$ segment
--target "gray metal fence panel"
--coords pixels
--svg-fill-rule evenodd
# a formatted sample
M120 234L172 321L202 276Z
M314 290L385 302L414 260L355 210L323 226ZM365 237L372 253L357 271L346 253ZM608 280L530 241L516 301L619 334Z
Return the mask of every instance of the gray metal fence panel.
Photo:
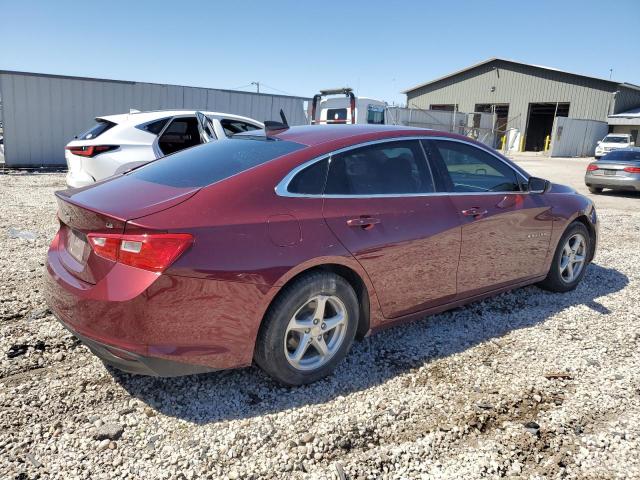
M386 122L390 124L412 126L460 134L468 136L493 147L496 137L494 129L495 119L493 114L487 113L471 113L396 107L387 107L386 114Z
M175 109L200 109L242 115L259 120L280 120L279 112L282 108L291 126L307 124L304 105L308 98L193 87L36 74L22 72L0 71L0 95L4 128L5 159L6 165L11 167L64 166L64 147L73 137L89 127L97 116L126 113L131 109L146 110Z
M593 156L597 141L602 139L608 132L608 123L592 120L575 119L564 117L556 117L553 125L550 149L550 156L555 157L576 157Z

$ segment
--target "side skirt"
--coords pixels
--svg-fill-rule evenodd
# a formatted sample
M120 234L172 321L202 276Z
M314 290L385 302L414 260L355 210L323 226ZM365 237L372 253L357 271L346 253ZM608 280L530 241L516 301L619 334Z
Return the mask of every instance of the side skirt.
M435 314L488 298L504 292L530 285L541 281L546 278L546 274L541 276L530 278L524 281L513 284L483 293L444 304L424 310L400 317L390 319L370 329L366 336L370 335L395 326L407 323Z

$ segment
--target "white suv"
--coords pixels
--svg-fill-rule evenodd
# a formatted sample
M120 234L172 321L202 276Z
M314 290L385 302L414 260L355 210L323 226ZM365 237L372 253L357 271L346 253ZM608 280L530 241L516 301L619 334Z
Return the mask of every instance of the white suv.
M634 145L634 140L630 134L621 134L611 133L606 135L603 140L597 142L594 157L598 159L613 150L624 148L633 147Z
M245 117L223 113L180 110L174 111L132 112L128 114L113 115L96 118L96 125L67 144L65 154L68 170L66 182L69 187L83 187L172 153L206 142L225 139L236 133L264 128L264 123Z

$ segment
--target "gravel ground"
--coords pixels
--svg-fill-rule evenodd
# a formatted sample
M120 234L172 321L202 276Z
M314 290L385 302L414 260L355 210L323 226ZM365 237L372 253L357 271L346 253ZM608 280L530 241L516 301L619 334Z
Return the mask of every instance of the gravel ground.
M390 330L357 343L333 377L303 388L279 388L255 368L174 379L138 377L109 370L54 321L40 293L45 252L55 229L53 191L63 186L63 174L0 174L0 479L73 478L318 478L472 478L505 476L519 478L640 478L640 330L638 326L640 287L636 253L640 250L640 196L626 194L595 196L601 220L601 240L597 257L578 290L567 294L551 294L532 286ZM586 160L543 160L539 157L518 159L534 174L571 183L580 190Z

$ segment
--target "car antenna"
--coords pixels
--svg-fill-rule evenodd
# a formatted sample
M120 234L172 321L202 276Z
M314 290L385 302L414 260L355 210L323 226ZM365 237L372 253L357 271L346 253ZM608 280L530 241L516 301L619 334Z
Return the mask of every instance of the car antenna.
M265 131L268 135L269 132L285 130L289 128L289 125L285 115L282 109L280 109L280 115L282 122L267 120L264 123L265 127Z

